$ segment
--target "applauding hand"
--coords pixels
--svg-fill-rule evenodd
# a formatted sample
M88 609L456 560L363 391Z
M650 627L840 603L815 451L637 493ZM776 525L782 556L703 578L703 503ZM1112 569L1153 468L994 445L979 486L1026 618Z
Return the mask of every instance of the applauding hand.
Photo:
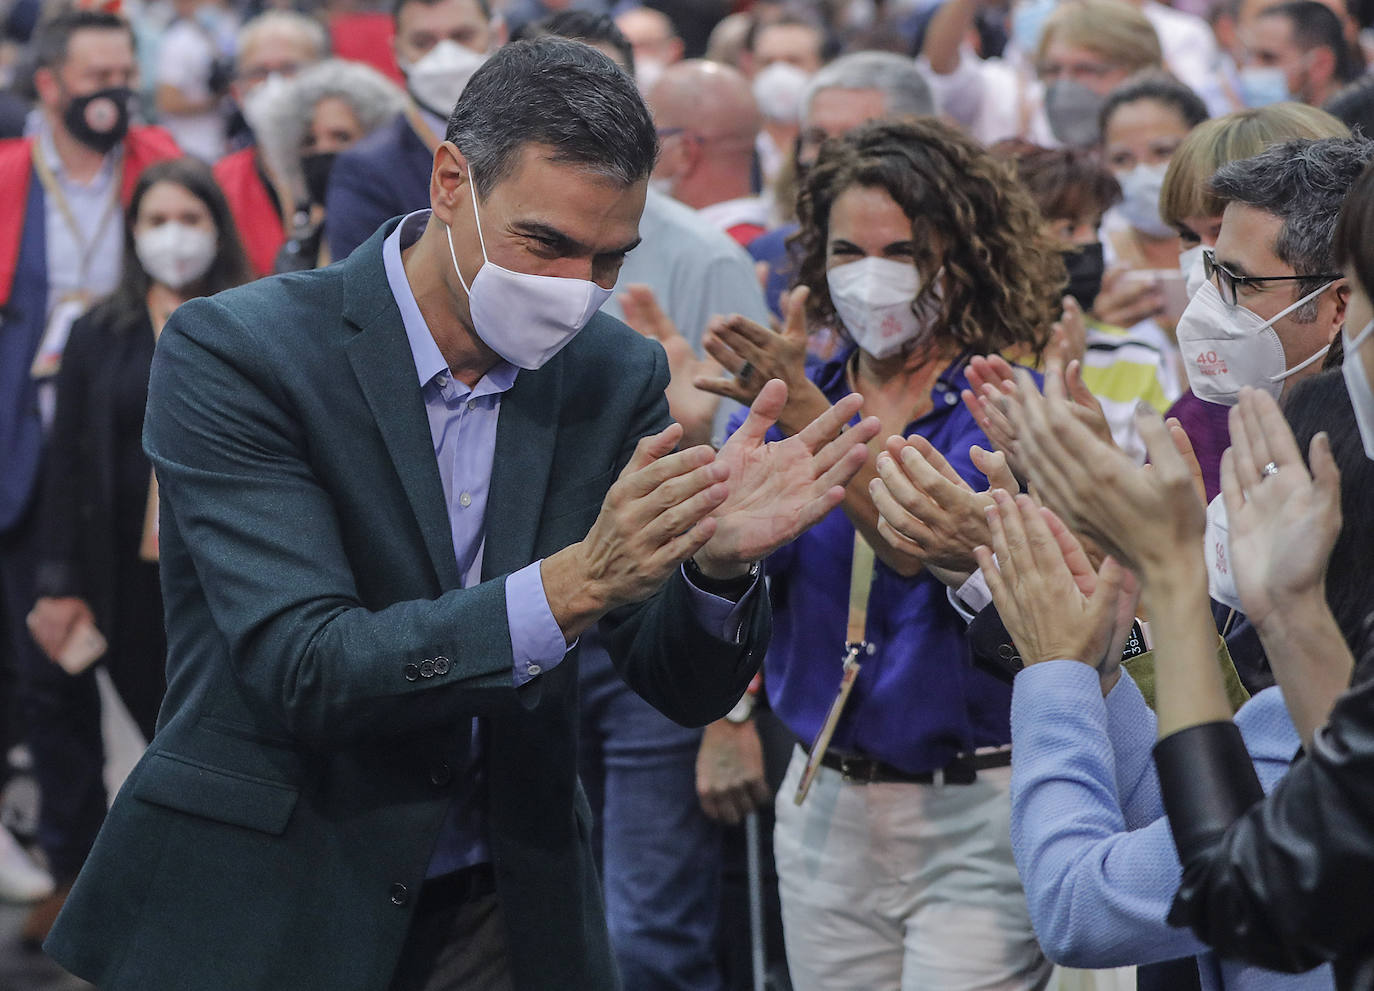
M658 341L667 354L671 380L665 392L672 418L684 426L684 445L710 442L712 426L719 402L717 397L694 387L695 379L719 373L720 367L712 360L699 358L688 341L661 307L652 289L645 285L635 284L627 286L618 296L626 323L643 336Z
M1274 399L1266 393L1244 388L1229 417L1232 445L1223 456L1221 467L1222 488L1229 525L1230 553L1236 584L1247 617L1261 630L1274 611L1298 600L1323 598L1327 562L1341 527L1340 478L1326 433L1316 434L1310 446L1311 473L1306 467L1291 432Z

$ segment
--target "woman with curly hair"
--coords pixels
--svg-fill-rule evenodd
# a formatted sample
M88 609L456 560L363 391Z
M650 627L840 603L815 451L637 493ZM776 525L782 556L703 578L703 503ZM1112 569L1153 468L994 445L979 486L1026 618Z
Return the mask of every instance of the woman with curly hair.
M971 445L988 443L960 400L968 356L1015 348L1037 355L1046 344L1066 272L1034 206L1007 166L948 125L928 118L899 123L875 122L824 145L800 195L800 283L785 303L785 327L776 333L737 317L713 322L705 348L735 378L699 380L697 386L746 402L772 377L786 381L790 397L778 425L787 434L851 390L865 397L864 414L881 418L893 453L910 439L932 465L944 455L965 516L958 536L931 542L922 554L897 551L879 536L871 486L874 461L848 486L842 507L765 562L775 606L774 635L765 664L765 690L772 709L809 748L796 749L778 802L775 846L789 967L797 989L1042 987L1049 971L1032 931L1009 840L1009 688L965 662L964 623L946 595L975 569L972 552L986 528L979 491L988 486L971 458L996 475L1001 464L970 453ZM793 800L837 694L847 642L862 639L860 669L803 801ZM807 327L833 329L845 343L836 355L806 372Z

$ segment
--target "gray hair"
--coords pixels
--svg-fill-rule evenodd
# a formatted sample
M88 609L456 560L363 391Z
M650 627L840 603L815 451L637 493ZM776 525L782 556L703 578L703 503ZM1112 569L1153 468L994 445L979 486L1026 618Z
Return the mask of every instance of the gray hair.
M1275 254L1297 274L1317 276L1337 271L1332 241L1340 209L1352 185L1374 157L1374 141L1361 137L1294 140L1271 146L1259 155L1221 166L1208 182L1209 193L1228 203L1240 203L1279 217L1283 221L1274 245ZM1312 300L1294 313L1298 322L1309 322L1316 317L1316 300ZM1299 282L1298 296L1315 291L1326 280L1315 278Z
M865 51L842 56L820 69L812 79L802 97L803 119L808 116L811 103L817 93L827 89L877 89L884 94L886 116L893 117L936 115L935 102L928 83L911 58L887 52Z
M659 148L653 121L632 79L606 55L587 44L553 35L511 43L497 50L468 81L449 119L446 136L464 154L474 175L476 192L484 198L513 171L522 147L531 143L549 147L552 161L573 164L628 186L650 175Z
M328 36L322 24L314 18L289 10L270 10L248 21L240 30L237 37L236 64L240 64L244 54L266 34L278 33L295 35L313 48L316 59L322 58L327 54L329 46Z
M367 65L343 59L329 59L306 68L288 81L279 98L265 109L262 125L255 135L269 170L279 183L299 202L305 194L305 182L301 164L302 150L319 102L336 97L348 104L360 124L363 134L367 134L393 118L404 109L406 101L403 91L387 78Z

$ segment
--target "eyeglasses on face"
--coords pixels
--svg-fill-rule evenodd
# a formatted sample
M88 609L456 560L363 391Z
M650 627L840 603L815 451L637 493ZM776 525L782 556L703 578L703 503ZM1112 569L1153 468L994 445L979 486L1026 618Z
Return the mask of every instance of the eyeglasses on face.
M1264 290L1269 283L1302 281L1309 280L1334 280L1342 277L1339 273L1320 273L1286 276L1243 276L1235 274L1215 259L1215 250L1206 247L1202 253L1205 278L1215 284L1224 302L1230 306L1238 305L1238 290L1242 287L1252 287L1258 290Z

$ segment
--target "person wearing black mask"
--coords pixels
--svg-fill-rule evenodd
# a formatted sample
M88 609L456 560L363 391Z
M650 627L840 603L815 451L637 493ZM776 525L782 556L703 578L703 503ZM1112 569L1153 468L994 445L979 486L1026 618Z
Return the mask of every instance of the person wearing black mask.
M328 59L302 71L279 89L262 109L256 134L262 158L273 178L279 202L295 204L286 239L275 260L275 272L309 270L332 260L322 237L325 215L325 197L336 156L401 113L406 104L405 94L394 83L364 64L340 59Z
M78 796L73 793L72 737L93 731L53 716L64 710L72 679L40 653L24 625L35 594L37 481L56 393L54 383L70 326L92 302L117 287L124 251L122 210L144 165L181 154L166 131L129 126L137 71L129 22L110 13L76 10L54 16L39 27L32 44L37 67L33 77L42 119L35 135L0 142L0 323L0 611L0 668L0 694L0 743L11 743L5 722L10 703L9 677L15 676L21 709L27 716L29 746L42 795L39 835L50 869L60 882L71 878L90 844L76 825ZM40 939L56 910L52 903L42 903L24 931Z
M1104 255L1099 233L1103 214L1122 198L1121 187L1111 173L1092 152L1078 149L1048 149L1014 139L996 144L994 153L1010 161L1042 212L1048 232L1062 245L1062 257L1069 277L1057 342L1065 361L1079 359L1081 382L1100 402L1116 443L1132 457L1143 458L1144 450L1133 420L1134 407L1141 400L1162 411L1178 396L1182 385L1164 353L1135 334L1088 317L1104 280Z

